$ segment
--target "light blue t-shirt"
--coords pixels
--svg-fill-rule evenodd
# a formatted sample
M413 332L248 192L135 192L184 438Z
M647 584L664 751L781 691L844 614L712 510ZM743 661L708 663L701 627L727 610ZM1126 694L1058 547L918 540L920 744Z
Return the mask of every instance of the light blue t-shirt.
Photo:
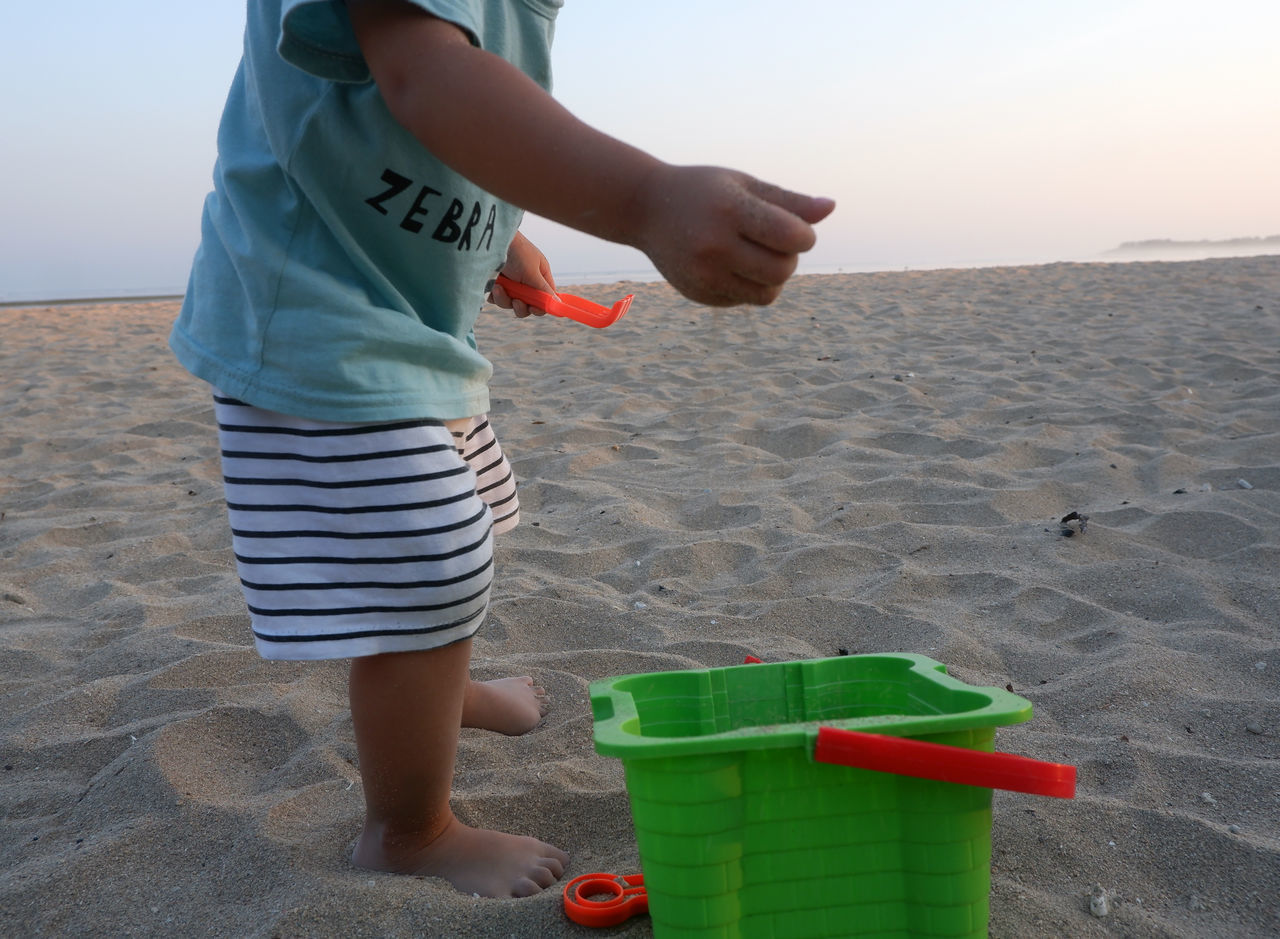
M244 53L220 123L213 191L205 202L201 243L170 344L183 366L228 394L270 410L313 419L358 422L423 417L449 419L485 413L492 366L477 350L472 329L489 285L502 264L522 214L444 166L391 116L360 52L342 0L249 0ZM553 21L562 0L412 0L415 4L461 27L475 45L506 59L549 91ZM499 128L488 128L496 146L512 146Z

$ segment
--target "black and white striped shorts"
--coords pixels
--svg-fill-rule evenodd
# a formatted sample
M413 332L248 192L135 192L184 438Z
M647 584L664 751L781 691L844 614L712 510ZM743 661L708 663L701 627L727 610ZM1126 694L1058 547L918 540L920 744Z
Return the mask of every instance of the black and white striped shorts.
M429 419L363 424L312 421L262 410L216 393L214 397L233 546L258 652L267 659L330 659L434 648L467 638L479 628L488 605L493 565L493 536L516 526L519 514L513 473L485 417L447 423Z

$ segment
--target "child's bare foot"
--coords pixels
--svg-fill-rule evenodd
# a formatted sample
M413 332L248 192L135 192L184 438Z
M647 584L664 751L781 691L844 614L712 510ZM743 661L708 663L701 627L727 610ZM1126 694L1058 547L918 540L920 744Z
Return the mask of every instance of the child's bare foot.
M366 869L405 874L443 877L463 892L489 897L525 897L538 893L555 883L562 875L570 857L564 852L537 839L470 827L452 819L442 833L424 846L415 849L403 842L394 845L367 826L353 852L353 863Z
M524 676L483 682L471 681L468 686L463 705L462 726L489 730L513 736L523 734L533 729L548 711L548 701L545 689L534 684L531 677Z

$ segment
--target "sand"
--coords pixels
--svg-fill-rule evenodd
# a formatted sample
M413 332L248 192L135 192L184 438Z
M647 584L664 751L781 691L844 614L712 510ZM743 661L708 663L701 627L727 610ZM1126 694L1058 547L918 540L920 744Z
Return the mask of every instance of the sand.
M521 739L464 731L455 788L455 809L465 821L539 835L573 854L571 873L636 870L638 863L620 762L593 753L587 683L609 675L867 652L923 652L969 683L1009 687L1035 703L1033 720L998 732L999 748L1080 767L1075 801L996 793L991 931L994 936L1269 936L1280 930L1280 257L1178 263L1136 263L797 277L774 308L709 311L682 300L665 284L613 284L576 291L606 302L634 290L633 311L608 331L487 312L478 337L496 363L493 417L522 482L523 525L500 546L496 595L474 659L480 678L534 673L555 698L545 724ZM648 936L647 918L601 934L568 924L555 891L524 901L474 900L438 881L358 872L344 860L362 815L362 799L341 663L267 664L254 654L233 571L208 394L172 361L165 344L174 302L0 309L0 932L6 935L359 936ZM1066 538L1058 519L1072 511L1088 514L1087 532ZM1105 892L1107 916L1090 913L1090 893Z

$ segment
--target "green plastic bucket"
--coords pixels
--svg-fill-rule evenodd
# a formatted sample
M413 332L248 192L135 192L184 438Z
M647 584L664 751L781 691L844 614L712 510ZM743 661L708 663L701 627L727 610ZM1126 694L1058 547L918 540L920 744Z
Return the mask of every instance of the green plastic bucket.
M622 759L655 937L731 937L987 936L992 789L819 763L812 755L820 726L898 736L991 752L995 727L1027 721L1031 703L1003 689L969 686L947 675L943 664L916 654L877 654L783 663L631 675L591 683L596 751Z

